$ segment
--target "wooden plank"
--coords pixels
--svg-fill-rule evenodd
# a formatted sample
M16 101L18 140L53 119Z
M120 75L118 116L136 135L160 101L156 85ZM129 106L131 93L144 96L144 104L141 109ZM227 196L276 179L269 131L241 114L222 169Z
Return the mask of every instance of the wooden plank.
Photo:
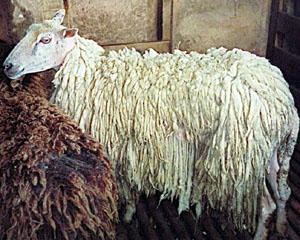
M297 78L299 78L300 74L300 57L294 54L292 54L282 49L283 48L274 47L273 51L273 55L271 59L272 64L276 65L278 67L283 71L288 73L291 76Z
M8 29L8 24L6 19L8 19L8 12L9 6L7 1L2 1L4 2L1 2L2 7L0 7L0 40L2 40L6 42L10 42L11 44L11 39L9 38Z
M299 234L298 236L297 234L293 229L292 227L288 227L288 240L300 240Z
M277 28L278 34L277 38L279 39L281 34L283 37L283 46L278 43L277 47L282 47L290 52L299 56L300 56L300 44L299 46L300 38L299 32L300 28L300 17L297 17L293 15L282 12L278 13Z
M295 146L295 148L294 152L299 154L300 157L300 140L298 136L298 140ZM300 168L299 166L299 170L300 172ZM296 98L295 101L297 100ZM299 162L300 164L300 159Z
M144 240L144 237L141 237L140 233L139 232L139 227L137 227L137 221L132 221L128 224L126 224L127 229L128 233L128 239L143 240Z
M300 0L296 0L295 3L295 7L294 12L295 16L300 17Z
M294 98L295 104L295 105L300 113L300 90L297 88L293 86L290 86L290 90ZM298 147L298 145L296 145L296 149L297 151L297 146L298 148L299 152L300 151L300 147ZM300 167L299 170L300 172Z
M189 233L185 227L184 226L180 218L179 218L177 210L174 204L170 204L170 202L166 201L162 201L161 204L164 210L165 215L168 219L171 224L172 224L173 230L175 232L179 239L187 239L185 240L191 239L191 237Z
M157 40L160 41L162 40L163 28L163 0L156 0L158 1L157 6Z
M203 226L205 231L208 235L209 239L220 240L222 240L222 236L219 233L215 228L213 223L214 223L212 219L208 216L206 214L201 218Z
M149 210L150 216L153 220L155 225L156 225L158 233L161 235L161 238L170 239L175 239L174 233L171 231L171 227L169 224L169 222L164 215L161 206L158 207L159 200L157 195L151 197L145 198L145 201Z
M288 211L288 217L290 225L297 234L298 236L300 233L300 227L299 229L300 224L300 220L297 215L294 211Z
M279 12L278 14L277 25L277 31L278 31L285 34L289 33L299 33L300 25L300 17L297 17L293 15L288 14L283 12Z
M292 190L292 194L293 198L297 199L295 200L299 202L300 202L300 193L297 188L298 187L294 185L293 182L291 182L290 180L289 185Z
M292 169L289 173L289 178L290 182L292 182L296 187L299 186L300 182L300 176L298 176L298 174ZM296 189L299 191L300 189Z
M141 230L142 228L143 235L147 236L148 239L157 240L159 240L158 234L156 232L152 227L153 227L152 224L148 224L150 223L150 219L147 213L147 207L142 198L138 203L136 215L139 222L140 228Z
M172 0L163 0L163 5L162 28L162 39L160 40L171 40L172 18Z
M132 43L117 44L111 45L100 45L106 50L114 50L116 51L124 48L125 47L129 48L134 48L138 51L140 51L142 52L150 48L151 48L160 53L164 53L169 52L170 48L170 41L156 41L154 42L150 42Z
M277 28L277 17L279 9L279 6L280 0L273 0L271 6L271 11L269 28L268 35L268 40L266 56L267 58L272 60L273 58L273 51L275 43Z
M42 19L51 19L54 15L54 13L61 9L64 9L64 2L62 1L53 0L50 0L46 1L41 1L41 15ZM66 24L68 17L68 15L66 15L66 19L64 19L64 24Z
M289 205L290 203L291 209L289 210L294 210L298 215L300 219L300 204L292 195L289 200Z
M192 239L195 240L204 240L206 239L202 232L201 231L200 227L200 223L196 221L196 218L194 218L191 212L193 211L183 211L180 216L183 221L184 222L186 227L189 231L192 236Z
M298 159L292 159L290 163L290 165L293 170L293 172L295 172L297 176L300 176L300 162L298 161L296 160Z

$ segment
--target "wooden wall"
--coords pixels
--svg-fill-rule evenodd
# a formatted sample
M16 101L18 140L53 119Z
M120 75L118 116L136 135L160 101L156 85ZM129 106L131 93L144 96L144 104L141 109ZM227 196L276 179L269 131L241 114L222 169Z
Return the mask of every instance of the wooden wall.
M267 58L270 58L271 63L279 67L282 71L290 87L291 92L294 97L295 104L298 109L298 114L300 111L300 36L300 0L273 0L272 5L267 52ZM290 206L288 213L289 222L288 233L289 234L288 239L300 239L300 230L299 226L300 220L300 190L299 186L300 180L300 135L298 135L298 140L296 146L290 165L291 165L291 169L289 173L289 184L292 190L291 196L289 200Z
M272 7L272 12L269 33L267 56L271 61L275 65L279 67L283 72L289 83L300 91L300 0L273 0ZM300 110L300 94L298 95L296 103Z
M80 34L87 38L91 38L102 45L107 45L109 49L119 48L126 44L142 49L152 47L159 51L171 51L176 48L189 51L197 51L204 52L207 48L224 46L228 48L238 47L255 53L264 56L266 51L270 4L271 0L144 0L41 0L1 0L0 9L0 39L10 43L16 43L24 35L27 28L30 24L51 18L57 10L63 8L67 9L67 14L64 25L79 28Z
M120 1L116 0L49 0L1 0L0 11L1 25L0 38L11 43L17 42L25 33L28 26L34 22L40 22L44 19L52 18L56 11L63 8L67 9L67 14L64 21L64 25L79 28L80 34L87 38L93 39L100 44L112 44L138 42L145 42L157 40L157 0L124 0Z
M173 45L183 49L201 51L211 47L217 47L224 46L228 48L234 48L236 47L253 52L264 57L266 51L270 9L271 0L213 0L174 0L174 16L173 39Z

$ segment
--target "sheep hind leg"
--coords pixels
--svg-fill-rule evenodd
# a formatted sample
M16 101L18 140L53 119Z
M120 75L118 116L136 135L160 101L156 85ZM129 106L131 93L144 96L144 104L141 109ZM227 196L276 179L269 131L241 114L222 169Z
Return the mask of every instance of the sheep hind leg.
M260 215L256 232L254 239L255 240L262 240L267 239L268 231L267 226L269 221L272 214L276 208L276 205L272 198L266 185L266 181L264 181L263 196L261 202L261 208L262 210Z
M267 177L273 192L277 207L276 231L283 236L286 236L287 232L287 222L286 203L290 196L291 190L287 183L289 168L290 170L290 161L293 151L296 140L298 130L293 125L285 143L281 148L279 152L276 150L273 155L271 162L271 170Z
M283 160L280 164L278 161L278 155L277 151L275 151L272 158L271 168L270 172L267 176L268 181L272 189L276 204L276 231L283 236L287 235L286 234L286 230L287 216L285 206L286 208L286 203L289 198L291 191L287 183L287 180L289 168L289 160L290 158L285 156L282 158ZM272 167L272 165L275 166L276 167Z

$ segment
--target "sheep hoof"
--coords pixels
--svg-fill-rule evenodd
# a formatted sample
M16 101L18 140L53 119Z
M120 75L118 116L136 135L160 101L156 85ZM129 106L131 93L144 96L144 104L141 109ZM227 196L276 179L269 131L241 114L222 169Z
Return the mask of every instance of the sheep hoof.
M126 223L130 223L132 219L134 214L135 214L136 210L136 205L134 201L130 201L132 202L128 202L126 206L126 212L123 218L123 221Z
M285 207L285 201L279 201L281 200L277 201L277 212L276 227L276 231L282 236L286 236L287 234L287 219Z

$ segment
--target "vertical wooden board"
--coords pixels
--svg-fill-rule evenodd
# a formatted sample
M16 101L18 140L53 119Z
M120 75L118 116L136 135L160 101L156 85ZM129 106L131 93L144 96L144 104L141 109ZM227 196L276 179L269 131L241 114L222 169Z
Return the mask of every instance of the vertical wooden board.
M92 39L101 44L156 41L157 39L157 4L158 0L125 0L121 1L113 0L49 0L45 1L41 0L0 0L6 3L7 7L3 4L0 5L1 10L0 12L7 11L6 16L0 16L1 24L4 26L3 20L8 26L4 34L1 30L0 33L0 39L7 40L9 35L10 42L16 43L23 37L29 25L35 22L41 22L42 20L51 18L58 9L64 8L68 9L66 18L63 24L70 27L77 27L82 36Z
M41 9L42 19L51 19L55 13L57 11L64 8L64 4L62 4L66 1L58 0L49 0L45 1L41 1Z
M7 6L5 1L4 0L1 4L0 11L0 36L3 36L0 39L7 42L9 40L8 36L7 21L4 20L7 19L7 13L6 9L9 7Z
M163 0L163 7L162 12L163 16L162 23L162 40L171 40L172 28L172 6L173 8L172 0Z
M165 53L170 51L170 41L156 41L158 42L153 42L135 43L122 44L108 45L102 45L102 47L106 50L110 51L111 50L117 51L122 49L126 47L130 49L133 48L140 52L143 52L151 48L157 52L161 53Z
M271 0L255 0L251 1L245 0L217 0L213 1L207 0L174 0L173 27L173 48L179 48L183 50L191 51L193 50L203 52L208 48L213 47L218 47L223 46L231 49L236 47L244 49L265 57L267 42L267 37Z
M281 0L282 3L280 4L282 5L281 8L282 11L292 15L296 14L295 13L295 8L297 0Z
M270 20L269 24L268 37L267 47L266 56L268 59L272 59L273 55L273 52L275 44L277 44L276 41L277 21L278 13L280 6L281 5L280 0L273 0L271 4Z
M0 12L3 13L0 17L1 26L6 26L5 30L0 30L0 39L5 41L11 44L16 43L24 36L28 27L33 23L42 21L42 12L41 10L42 0L35 0L37 1L29 0L1 0L0 8L1 8Z
M94 0L91 4L87 4L87 1L79 0L73 0L69 8L70 19L70 24L74 27L78 27L82 35L88 38L94 39L96 41L101 44L137 42L153 41L157 40L157 33L156 29L157 25L157 0L125 0L121 1L113 0Z
M300 17L300 0L295 0L295 8L294 13L295 11L295 16Z

